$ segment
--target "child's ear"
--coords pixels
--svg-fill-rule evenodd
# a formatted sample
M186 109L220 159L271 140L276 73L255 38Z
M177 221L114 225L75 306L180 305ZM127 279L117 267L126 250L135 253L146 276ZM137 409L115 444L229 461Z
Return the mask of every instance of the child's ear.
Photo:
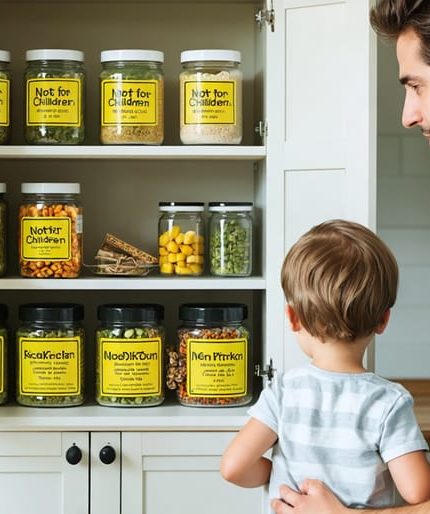
M381 321L378 325L375 331L375 333L380 335L381 334L383 333L388 323L390 316L390 309L387 309L384 313Z
M286 314L289 321L290 327L293 332L297 332L300 330L301 326L299 319L293 307L287 304L286 307Z

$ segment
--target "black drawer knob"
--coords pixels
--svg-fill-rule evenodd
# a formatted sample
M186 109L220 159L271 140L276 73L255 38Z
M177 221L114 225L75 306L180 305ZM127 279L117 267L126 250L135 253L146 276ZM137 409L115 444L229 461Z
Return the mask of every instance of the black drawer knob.
M110 464L114 462L116 457L116 453L113 447L109 445L106 445L100 450L99 457L102 463L106 464Z
M78 464L81 461L82 457L82 452L79 447L74 444L74 445L69 448L66 452L66 460L69 464L74 465Z

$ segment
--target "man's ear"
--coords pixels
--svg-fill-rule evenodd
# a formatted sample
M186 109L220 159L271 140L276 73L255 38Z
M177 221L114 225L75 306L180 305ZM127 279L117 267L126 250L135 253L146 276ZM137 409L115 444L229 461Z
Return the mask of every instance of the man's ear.
M389 321L390 317L390 313L391 313L390 309L387 309L384 313L381 321L376 328L375 333L379 335L383 333Z
M286 314L289 321L290 327L293 332L298 332L301 328L301 324L299 319L295 311L291 305L287 304L286 307Z

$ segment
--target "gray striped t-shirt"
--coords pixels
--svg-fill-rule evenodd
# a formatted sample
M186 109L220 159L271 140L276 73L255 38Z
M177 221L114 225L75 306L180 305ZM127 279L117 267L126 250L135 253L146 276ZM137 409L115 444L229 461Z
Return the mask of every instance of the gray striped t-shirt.
M369 372L353 374L324 371L310 364L278 376L264 389L258 401L249 410L249 414L266 425L278 434L278 440L273 449L272 457L273 463L269 489L269 498L279 497L279 486L284 483L297 490L302 481L307 478L321 479L348 507L381 507L395 504L395 487L387 467L387 461L416 450L428 450L428 446L417 424L413 409L413 399L405 388Z

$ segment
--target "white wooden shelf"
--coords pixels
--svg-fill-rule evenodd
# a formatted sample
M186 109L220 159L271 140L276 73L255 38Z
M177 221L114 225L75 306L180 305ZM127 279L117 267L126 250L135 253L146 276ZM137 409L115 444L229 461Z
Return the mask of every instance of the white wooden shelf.
M93 404L76 407L56 408L27 407L15 405L0 406L0 414L1 418L0 431L68 431L118 431L131 430L148 431L159 430L164 431L187 430L212 430L216 431L237 430L241 428L248 418L247 413L249 406L241 407L215 408L187 407L175 404L163 404L157 407L130 408L120 407L104 407Z
M68 146L42 145L38 146L26 145L6 145L0 147L0 159L120 159L146 159L167 160L171 159L234 160L249 160L253 161L262 160L266 157L266 148L262 146L168 146L117 145L96 145L88 146L84 145Z
M206 277L193 278L177 277L171 278L158 276L156 277L144 277L140 278L132 277L83 277L75 279L36 279L16 277L9 277L0 279L0 290L122 290L179 290L218 290L265 290L267 281L261 277L228 278Z

